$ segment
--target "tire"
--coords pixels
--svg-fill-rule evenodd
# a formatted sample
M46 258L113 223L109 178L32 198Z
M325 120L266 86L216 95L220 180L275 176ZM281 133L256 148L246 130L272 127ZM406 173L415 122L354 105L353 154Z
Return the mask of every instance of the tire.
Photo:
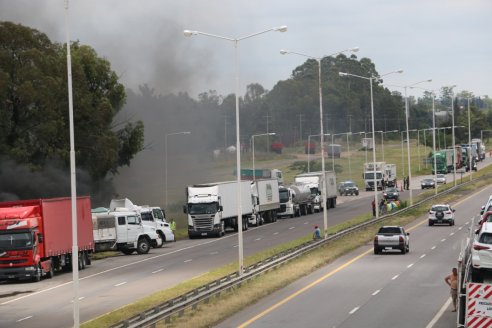
M152 247L157 248L162 248L165 242L165 237L164 233L163 233L160 231L158 231L158 234L160 238L162 241L161 245L159 247L158 243L155 243L155 246Z
M401 251L401 253L402 255L406 254L407 250L406 246L402 246L404 247L400 249Z
M433 226L433 222L429 220L428 224L429 226Z
M38 264L34 277L33 275L31 279L32 281L33 282L39 282L41 279L41 269L39 265Z
M83 254L84 253L80 253L78 257L78 269L81 270L85 269L85 258Z
M377 254L375 255L380 254L380 250L376 247L374 247L374 254Z
M150 245L149 241L145 238L140 238L137 244L137 253L140 254L147 254L150 250Z
M126 255L129 255L134 254L132 253L136 250L134 249L130 249L127 248L123 249L120 251ZM193 239L193 236L190 236L190 239Z
M50 270L47 274L47 278L52 279L54 276L54 271L53 260L51 260L50 265Z
M454 226L455 224L454 220L453 219L450 223L450 226Z

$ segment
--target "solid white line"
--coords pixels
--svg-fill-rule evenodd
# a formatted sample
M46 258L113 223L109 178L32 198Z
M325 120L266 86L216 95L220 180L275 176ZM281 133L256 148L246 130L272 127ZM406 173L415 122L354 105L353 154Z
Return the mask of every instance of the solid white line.
M115 285L114 286L114 287L118 287L123 285L127 283L128 282L122 282L120 283L119 283Z
M413 264L410 264L406 267L409 268L410 268L415 264L411 263Z
M434 246L430 249L434 250L436 247L437 246Z
M262 238L259 238L255 239L255 241L259 241L263 239Z
M399 275L394 275L396 276L392 277L392 281L393 280L397 279Z
M276 232L272 235L276 235L280 233L279 232Z
M163 268L156 270L150 273L154 274L160 272L164 270Z
M381 290L376 290L376 291L372 293L372 297L373 296L377 295L380 291Z
M360 307L356 307L350 311L349 314L352 314L356 312Z
M188 259L183 261L185 263L187 263L192 261L192 259Z
M426 255L427 254L422 254L420 257L421 259L425 257Z
M434 327L434 326L452 302L451 298L448 298L447 300L442 307L434 317L425 328L430 328Z
M21 322L28 319L32 318L34 316L29 316L25 317L16 321L17 322Z
M440 241L443 242L447 239L444 238Z
M289 230L295 229L295 227L290 227Z

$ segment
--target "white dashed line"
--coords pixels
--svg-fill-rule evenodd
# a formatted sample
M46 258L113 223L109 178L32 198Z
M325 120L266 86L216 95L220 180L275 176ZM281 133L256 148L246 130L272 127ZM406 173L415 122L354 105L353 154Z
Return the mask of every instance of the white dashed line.
M192 259L188 259L183 261L185 263L187 263L192 261Z
M425 257L426 255L427 254L422 254L420 257L421 259Z
M411 268L414 264L413 262L411 265L410 263L407 267L407 268Z
M83 297L79 297L79 301L84 299L86 297L81 296ZM71 300L71 303L73 303L73 300Z
M392 280L394 280L398 278L400 276L398 275L394 275L396 276L392 277Z
M434 250L436 247L437 246L434 246L430 249Z
M310 222L304 222L304 225L306 225Z
M237 245L232 246L235 248L239 246Z
M373 296L377 295L380 291L381 290L376 290L376 291L372 293L372 297Z
M444 238L440 241L443 242L447 239Z
M259 241L263 239L262 238L259 238L255 239L255 241Z
M160 272L164 270L163 268L156 270L150 273L154 274Z
M276 235L280 233L279 232L276 232L272 235Z
M456 233L453 232L449 234L451 235L449 236L452 236Z
M349 314L352 314L356 312L360 307L356 307L350 311Z
M464 225L467 225L471 222L468 221L464 223L466 224Z
M295 229L295 227L290 227L289 230Z
M217 251L215 251L208 254L212 255L216 255L220 252Z
M127 283L128 282L122 282L120 283L119 283L115 285L114 286L114 287L118 287L123 285Z
M462 230L463 227L459 227L458 230Z
M34 316L28 316L23 318L22 318L16 321L17 322L21 322L25 320L27 320L33 317Z

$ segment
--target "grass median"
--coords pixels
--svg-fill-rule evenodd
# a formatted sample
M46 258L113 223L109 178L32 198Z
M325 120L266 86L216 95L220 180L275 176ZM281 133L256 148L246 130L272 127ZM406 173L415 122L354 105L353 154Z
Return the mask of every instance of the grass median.
M235 288L223 293L218 298L214 298L207 304L200 304L196 310L186 312L181 316L174 316L169 324L161 323L157 327L170 327L174 328L189 327L199 328L213 326L247 306L252 304L261 298L278 290L298 279L333 261L338 257L370 242L381 225L405 225L424 215L429 209L431 203L451 203L460 199L479 189L492 183L492 167L487 167L473 175L477 180L470 184L461 186L451 193L440 196L415 208L354 233L331 242L283 265L244 284L240 288ZM161 291L83 324L82 328L108 327L140 313L224 276L237 270L237 261L206 273L194 279L179 284L169 289ZM250 256L245 259L245 266L255 263L285 250L304 243L312 238L310 234L298 239ZM333 234L348 227L372 219L371 214L367 213L330 228L328 233ZM420 195L417 199L427 196L432 195L433 191Z

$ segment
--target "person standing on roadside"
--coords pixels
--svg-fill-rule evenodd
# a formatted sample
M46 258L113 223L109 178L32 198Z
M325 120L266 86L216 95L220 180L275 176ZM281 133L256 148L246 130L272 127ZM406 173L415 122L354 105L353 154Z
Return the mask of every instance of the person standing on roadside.
M452 273L444 278L445 282L450 286L450 294L452 299L454 310L453 308L452 312L456 312L457 310L457 293L458 283L457 268L452 268Z
M169 227L175 236L175 241L176 239L176 221L175 223L174 219L170 219L172 220L169 223Z

